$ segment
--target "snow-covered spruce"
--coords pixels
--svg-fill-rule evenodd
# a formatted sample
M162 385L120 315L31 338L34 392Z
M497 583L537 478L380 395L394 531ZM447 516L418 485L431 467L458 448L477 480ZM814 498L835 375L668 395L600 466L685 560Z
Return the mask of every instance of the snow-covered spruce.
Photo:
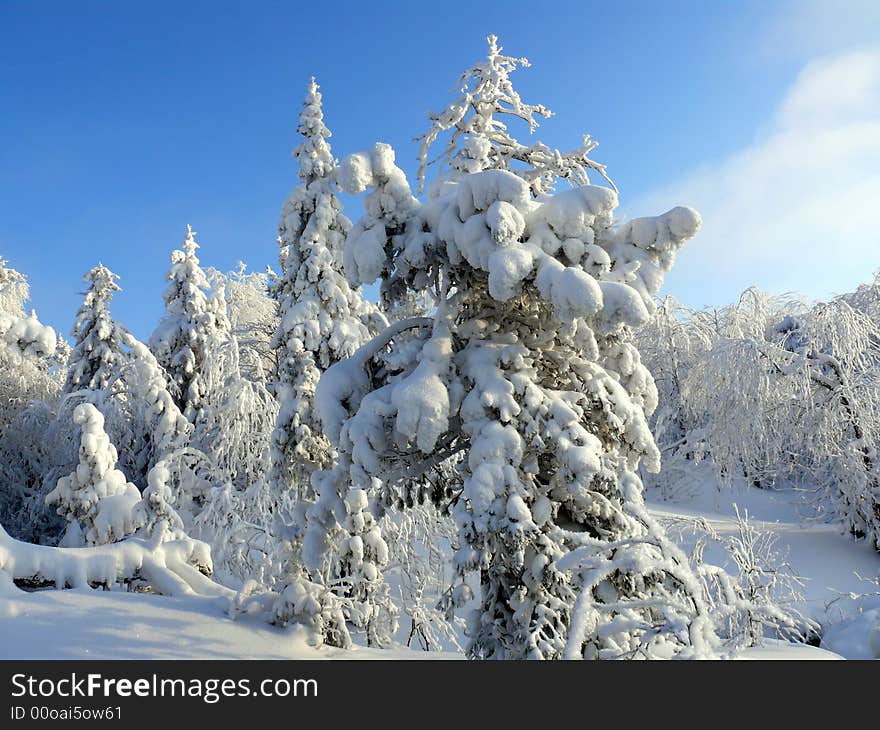
M88 284L83 303L78 312L72 333L75 343L69 359L68 375L64 388L65 394L81 390L104 390L115 376L121 360L121 341L123 330L112 318L108 306L113 294L121 289L116 282L119 277L100 263L84 275L84 281Z
M149 344L159 363L168 374L178 406L190 421L194 421L201 407L205 391L203 372L206 362L206 342L213 337L226 337L231 331L224 301L210 296L210 286L196 254L198 247L191 226L187 225L185 239L180 249L172 251L170 269L167 277L170 282L164 294L166 312L150 339Z
M74 472L58 480L56 487L47 495L47 504L56 505L57 512L67 519L69 525L61 544L70 547L105 544L118 541L133 533L140 526L141 516L137 508L141 499L140 491L116 468L117 452L104 430L104 417L93 405L86 403L78 405L72 418L81 430L79 456L79 463Z
M171 486L172 475L169 466L169 461L173 455L167 460L163 459L153 466L148 475L148 485L143 493L140 506L142 518L140 530L145 536L163 541L168 537L179 538L185 536L185 531L183 521L175 508L176 496Z
M351 489L388 491L453 454L463 453L454 510L460 533L454 561L461 580L456 595L462 604L468 597L467 577L479 576L479 607L469 624L469 655L484 658L708 656L716 639L700 585L683 557L645 514L637 467L659 468L659 455L644 416L656 406L656 388L630 340L630 329L649 320L655 294L681 245L699 230L700 217L687 207L614 226L615 190L586 184L597 164L542 148L542 155L527 154L510 141L500 114L522 117L533 128L544 108L521 103L506 76L520 61L503 56L491 38L489 60L468 70L463 87L482 91L438 116L440 126L457 129L444 155L452 166L429 190L427 202L415 199L389 145L380 145L344 160L339 177L350 194L367 191L364 216L345 241L345 271L356 285L383 276L385 290L429 291L438 304L435 318L400 321L325 374L318 387L316 404L344 474L323 483L306 540L307 563L337 530L347 535L345 497ZM552 180L566 176L577 187L551 195ZM395 342L404 330L419 335Z
M323 120L321 94L312 78L299 119L298 133L305 139L292 152L299 165L300 182L283 204L278 233L281 273L273 282L271 293L278 303L280 322L273 341L277 354L277 378L275 389L280 408L272 440L272 464L271 481L281 489L307 489L311 472L329 465L332 454L313 409L314 391L322 372L334 363L351 356L371 335L363 320L367 308L359 292L350 286L342 272L342 246L351 224L344 215L336 192L335 163L328 141L331 135Z

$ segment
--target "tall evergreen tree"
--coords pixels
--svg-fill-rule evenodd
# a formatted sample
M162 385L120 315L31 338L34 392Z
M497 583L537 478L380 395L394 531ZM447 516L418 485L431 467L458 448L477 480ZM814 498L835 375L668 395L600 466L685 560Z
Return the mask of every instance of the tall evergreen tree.
M277 355L276 394L280 407L271 443L272 481L283 490L295 485L306 486L311 472L329 465L333 455L315 415L313 402L315 389L322 372L335 363L351 356L371 335L364 321L367 308L358 290L351 287L342 272L342 246L351 224L342 212L342 206L337 196L336 165L328 140L332 134L323 122L322 97L313 78L310 82L299 121L298 132L304 138L292 153L298 164L300 182L284 202L278 232L281 273L273 282L272 293L278 304L280 320L273 342Z

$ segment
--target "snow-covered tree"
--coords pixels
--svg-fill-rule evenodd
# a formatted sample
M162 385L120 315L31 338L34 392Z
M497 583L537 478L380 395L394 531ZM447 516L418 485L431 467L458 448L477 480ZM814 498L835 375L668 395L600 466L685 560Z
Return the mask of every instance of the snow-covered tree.
M365 215L347 236L344 261L349 279L360 285L383 275L384 292L430 290L436 316L398 321L324 375L315 398L327 435L340 454L337 467L319 482L319 500L310 510L304 555L309 565L320 564L329 543L349 540L347 494L364 489L375 511L391 492L460 453L454 511L458 527L456 600L467 602L471 574L479 580L478 610L471 616L469 654L474 657L512 658L700 656L712 653L714 634L701 588L687 561L646 512L636 471L641 463L657 470L660 457L644 415L656 406L656 388L630 340L631 329L648 321L656 293L680 246L697 232L701 220L692 209L676 208L660 216L614 225L615 189L588 185L589 172L603 169L580 153L567 156L536 144L529 148L511 142L501 115L523 119L531 128L546 109L520 102L507 76L521 61L504 56L491 37L489 59L466 72L466 109L458 101L437 118L425 145L432 143L435 131L456 127L444 154L454 170L430 187L427 202L417 201L389 146L381 144L343 161L339 177L348 193L366 192ZM552 183L562 176L577 187L552 195ZM375 589L365 599L383 598Z
M654 475L643 470L642 477L649 488L655 488L661 498L675 499L694 494L703 484L697 471L711 475L711 463L706 458L706 446L701 426L705 419L694 415L685 397L685 386L688 375L717 339L716 331L704 313L690 312L672 297L667 295L658 305L650 321L635 331L634 342L638 348L642 361L651 373L658 391L658 406L649 419L649 424L662 455L662 470Z
M103 415L91 404L82 403L74 411L74 421L81 429L79 456L79 463L74 472L58 480L56 486L47 496L47 503L56 506L57 512L68 520L68 527L62 543L68 546L105 544L118 541L131 534L140 526L141 516L136 508L141 500L140 492L116 467L118 453L105 432Z
M343 214L335 178L336 165L328 140L331 135L323 120L322 102L318 85L311 79L297 128L303 140L292 153L298 164L300 182L284 203L278 230L281 273L273 282L272 293L278 304L280 322L273 340L277 353L277 381L275 387L280 409L272 439L272 481L282 489L307 487L310 473L331 463L332 453L314 413L313 401L315 389L322 372L335 363L351 356L371 335L364 322L365 305L359 291L350 286L342 272L342 244L352 224Z
M24 316L24 303L29 297L29 285L25 276L9 266L7 260L0 257L0 311L13 315Z
M172 252L170 269L167 278L170 282L164 294L166 312L150 339L149 344L159 363L168 374L178 406L190 421L194 421L202 404L205 393L203 370L206 365L206 342L213 337L225 337L231 331L224 300L210 296L210 286L196 254L198 247L191 226L187 224L185 239L181 248Z
M576 185L589 184L589 171L596 171L614 187L606 175L604 166L590 159L589 153L599 145L586 134L579 149L564 153L539 142L526 146L511 136L504 118L516 118L526 122L532 133L538 128L540 118L550 118L554 113L544 106L525 103L511 83L508 75L519 67L530 67L528 59L502 55L497 36L490 35L488 58L469 68L462 74L456 88L461 89L461 95L441 112L430 114L431 129L417 139L421 141L418 176L420 193L424 188L432 145L447 131L452 130L445 148L438 158L449 166L449 175L441 174L439 180L488 169L512 170L528 182L531 192L536 195L551 190L558 178L566 178Z
M148 476L148 485L143 493L141 503L142 524L140 528L144 535L151 538L161 540L166 537L174 538L185 534L185 528L181 517L175 508L175 493L171 486L172 474L167 460L163 459L150 469Z
M270 440L278 411L278 405L263 383L245 378L241 372L239 344L236 335L230 334L222 338L214 337L207 340L204 347L207 359L202 375L204 391L201 407L195 421L191 445L206 454L212 463L215 475L223 482L231 482L237 489L245 489L266 477L269 469Z
M837 513L852 533L880 545L880 485L876 455L880 439L880 329L871 317L851 307L844 298L782 316L779 308L762 332L735 330L718 340L694 368L686 382L686 400L694 413L703 416L702 432L719 478L724 484L742 478L752 485L771 488L792 485L819 488L836 503ZM750 319L757 319L753 305Z
M122 357L121 339L125 330L113 320L109 310L109 303L114 293L121 290L116 281L119 277L100 263L84 275L84 281L88 284L83 303L78 312L72 333L75 345L69 359L67 379L64 388L65 394L81 390L104 390L116 376Z
M51 535L56 517L45 505L42 477L52 460L53 445L46 435L63 382L67 351L66 343L48 326L40 322L35 312L26 313L24 305L29 296L28 282L24 275L7 266L5 261L0 260L0 521L14 537L36 541Z
M222 289L225 293L228 315L233 333L238 341L241 360L240 367L242 374L253 382L265 383L273 378L276 371L275 352L271 345L272 339L278 328L277 302L269 295L269 280L276 275L268 266L266 272L248 271L246 264L240 261L236 270L224 273L209 267L205 272L214 291Z

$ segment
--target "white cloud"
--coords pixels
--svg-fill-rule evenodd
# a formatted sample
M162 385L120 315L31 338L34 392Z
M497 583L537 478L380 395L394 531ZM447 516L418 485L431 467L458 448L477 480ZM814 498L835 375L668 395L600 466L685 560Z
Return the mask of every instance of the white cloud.
M703 231L682 252L665 289L692 306L731 302L743 288L754 284L771 291L798 290L816 299L853 288L880 267L880 47L826 57L808 64L790 88L771 119L768 131L752 144L716 164L696 170L647 196L633 210L659 212L679 203L697 207L704 219Z

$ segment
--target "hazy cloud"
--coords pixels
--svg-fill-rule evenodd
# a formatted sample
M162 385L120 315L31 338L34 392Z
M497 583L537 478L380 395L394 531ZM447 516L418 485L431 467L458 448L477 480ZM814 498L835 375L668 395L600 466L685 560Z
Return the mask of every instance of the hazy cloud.
M704 219L703 231L681 254L677 266L668 279L666 290L693 306L724 303L733 299L743 288L755 284L772 291L798 290L814 298L851 289L880 268L880 46L828 56L807 64L775 110L764 133L754 143L715 164L693 171L634 204L632 211L661 211L679 203L697 207Z

